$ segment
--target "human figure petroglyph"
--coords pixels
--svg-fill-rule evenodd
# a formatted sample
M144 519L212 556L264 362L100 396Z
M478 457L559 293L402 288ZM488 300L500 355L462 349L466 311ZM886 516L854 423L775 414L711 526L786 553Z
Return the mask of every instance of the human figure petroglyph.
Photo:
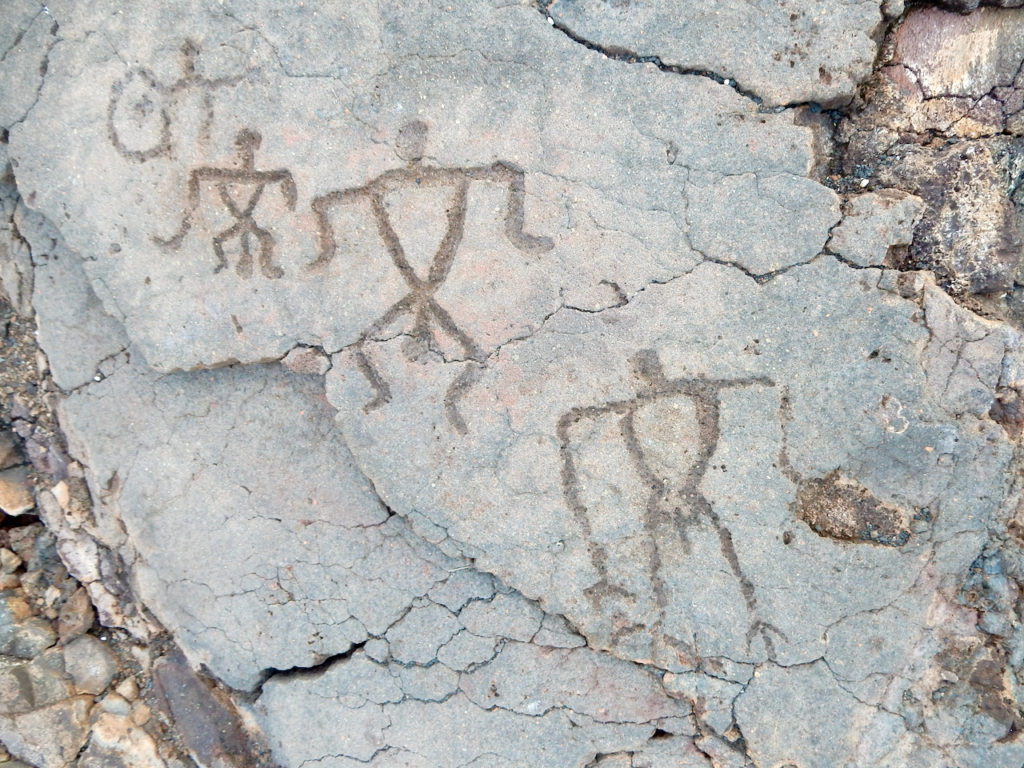
M161 83L151 71L143 67L133 68L121 79L112 83L108 108L108 135L113 146L125 158L138 162L144 162L162 155L170 155L173 146L172 113L176 110L183 95L193 91L201 92L203 114L200 126L200 139L208 140L213 118L213 92L219 88L236 84L243 76L208 78L199 73L196 62L201 48L191 40L186 40L180 47L181 76L169 86ZM132 146L128 122L134 124L145 136L137 146Z
M780 630L759 618L754 586L741 567L730 531L714 507L701 491L700 486L719 442L722 390L754 386L775 386L765 376L728 379L690 378L666 379L658 354L651 350L643 350L633 357L632 363L637 382L636 395L630 399L572 409L559 420L557 430L561 453L563 493L588 544L591 561L599 579L586 593L598 609L614 598L636 603L637 595L617 583L609 562L609 549L595 540L572 445L572 429L579 422L613 415L619 417L618 428L629 456L631 467L650 491L642 516L642 525L646 538L648 576L659 613L654 625L648 628L652 635L662 636L676 648L690 648L684 640L668 636L663 630L668 599L663 560L666 544L677 540L688 547L688 530L703 523L710 525L718 538L720 550L740 588L750 620L746 636L748 645L759 634L769 655L775 654L771 633L782 637ZM686 398L693 405L697 438L686 470L676 477L661 469L645 447L637 422L644 408L672 398Z
M437 167L423 162L428 127L420 120L402 126L397 137L396 152L407 164L403 167L387 171L363 186L329 193L315 198L311 206L317 218L320 236L320 254L309 268L317 269L330 263L336 255L338 243L329 217L334 206L362 201L369 202L379 236L410 291L362 332L354 347L357 365L374 390L374 398L364 407L367 411L380 407L391 399L390 385L365 352L364 345L401 317L413 317L412 336L421 349L430 348L435 330L454 340L470 364L448 388L445 398L446 415L457 431L464 434L467 428L458 408L458 400L479 374L485 355L479 344L457 325L447 310L438 303L436 295L448 277L464 234L469 185L473 182L489 182L503 185L509 190L505 216L505 237L521 252L535 254L552 250L553 240L524 232L525 181L524 172L505 162L469 167ZM411 265L391 221L385 202L386 195L414 187L434 188L452 195L448 209L445 233L424 279Z
M178 232L166 240L153 235L153 241L164 247L178 248L192 226L192 217L199 207L204 183L212 185L220 202L236 222L214 236L212 240L213 248L218 260L214 272L219 272L228 265L223 245L235 239L239 241L241 252L236 268L237 275L247 279L253 275L253 259L250 238L255 237L259 245L259 259L261 274L270 279L277 279L283 276L283 270L273 262L274 237L255 222L254 214L267 186L279 186L287 208L294 211L297 199L297 189L290 172L283 169L261 171L255 170L255 152L261 144L261 135L257 132L244 129L237 134L235 142L237 149L236 168L201 167L193 170L189 177L187 206ZM233 190L241 191L244 202L240 204L232 195Z

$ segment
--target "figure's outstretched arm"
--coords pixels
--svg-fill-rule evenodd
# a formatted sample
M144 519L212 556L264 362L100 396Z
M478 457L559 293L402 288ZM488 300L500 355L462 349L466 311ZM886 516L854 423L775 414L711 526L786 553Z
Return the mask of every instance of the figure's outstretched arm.
M183 240L190 230L192 223L192 215L199 205L200 191L200 181L199 174L202 169L191 171L189 179L186 209L183 213L181 223L175 234L168 238L162 238L156 235L151 235L151 240L159 246L176 250L180 247Z
M317 258L307 266L308 270L316 269L330 263L336 254L337 244L333 227L330 221L330 212L334 205L351 203L363 198L367 192L366 188L357 188L330 192L312 199L311 207L316 218L319 240L319 252Z
M542 253L553 249L554 243L550 237L534 235L524 232L525 216L525 175L523 171L507 163L500 162L493 165L494 170L507 185L509 190L505 221L505 233L508 240L520 250L529 253Z
M282 193L288 209L294 211L297 201L297 187L290 172L284 171L280 180Z

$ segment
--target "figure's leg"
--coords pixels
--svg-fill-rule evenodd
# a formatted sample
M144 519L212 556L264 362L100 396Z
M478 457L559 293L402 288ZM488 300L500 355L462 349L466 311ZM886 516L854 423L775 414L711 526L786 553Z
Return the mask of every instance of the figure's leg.
M354 351L357 367L367 380L374 391L374 398L365 404L363 410L367 413L380 407L390 401L391 397L390 386L376 367L371 362L363 349L363 339L356 346Z
M458 402L469 388L475 383L483 371L483 367L478 363L470 361L468 366L459 374L446 391L444 401L446 416L454 428L460 435L468 434L468 429L459 409Z
M253 263L249 239L251 224L242 228L239 239L241 254L236 265L236 273L244 279L248 279L252 276L253 270Z
M423 311L433 316L440 329L458 343L466 356L468 365L456 378L448 388L444 400L447 417L458 433L466 435L467 427L458 407L458 401L482 374L485 356L483 350L466 334L458 327L450 316L434 299L430 298L424 305Z
M224 252L223 243L237 236L241 228L241 221L213 237L213 248L218 260L217 264L214 270L215 274L227 267L228 263Z
M759 619L755 619L748 630L746 636L747 649L749 653L751 642L755 636L760 635L769 659L774 660L775 656L775 645L770 633L773 634L782 640L788 642L788 638L780 629L769 623Z
M267 231L253 224L251 228L253 232L259 240L260 248L260 266L262 274L269 279L278 279L284 276L284 270L279 266L273 263L273 252L274 240L271 234Z
M415 294L409 294L389 308L387 312L364 331L353 349L357 366L373 389L375 394L372 400L364 406L364 413L378 408L391 400L390 387L385 378L373 364L365 353L364 348L365 343L372 338L374 334L387 327L399 317L412 311Z

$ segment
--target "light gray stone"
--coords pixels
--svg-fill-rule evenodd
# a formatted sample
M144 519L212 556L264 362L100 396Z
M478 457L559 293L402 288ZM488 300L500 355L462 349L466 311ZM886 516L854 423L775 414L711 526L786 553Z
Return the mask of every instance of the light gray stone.
M583 764L598 752L609 752L641 745L654 729L642 726L595 723L586 717L555 711L536 717L522 716L500 708L484 709L458 694L441 703L410 700L395 704L379 705L368 702L357 707L341 705L335 697L323 698L309 692L304 685L294 685L274 697L262 696L256 707L264 718L276 754L289 766L312 760L332 768L349 767L358 762L390 766L456 766L470 764L554 768Z
M89 723L88 718L91 705L91 696L79 696L43 706L20 715L0 715L0 739L12 754L37 768L66 768L77 755L89 736Z
M6 716L22 714L68 699L74 692L65 675L60 653L50 652L28 662L14 663L8 657L3 657L4 664L0 668L0 714Z
M585 639L570 629L564 618L548 614L544 616L541 627L534 636L533 641L539 645L545 646L568 648L580 647L586 644Z
M733 705L736 699L744 689L743 685L698 673L666 673L663 679L665 690L671 695L693 702L694 713L701 722L718 734L725 734L733 723Z
M656 57L665 64L685 70L708 70L733 81L771 105L813 101L831 105L851 99L859 82L867 78L877 50L873 34L881 21L878 1L843 2L827 9L814 2L759 3L723 2L710 5L694 0L676 0L655 4L636 2L601 2L597 0L548 0L545 4L547 14L579 36L611 52L626 51L640 57Z
M495 707L530 716L540 716L563 707L602 723L648 723L689 714L689 707L668 697L656 676L627 663L587 649L556 649L540 647L530 643L508 642L492 662L462 676L461 689L472 702L485 709ZM585 687L578 683L582 680L588 681Z
M188 653L237 687L255 686L263 669L309 666L367 639L367 633L381 634L405 612L413 599L447 577L449 560L409 535L401 519L389 519L368 482L353 468L314 380L285 372L277 366L260 366L159 378L138 367L124 368L66 401L64 422L77 453L88 463L90 482L106 513L123 519L131 538L125 559L137 558L132 580L149 608L178 635ZM253 554L248 559L223 556L239 547ZM123 434L145 435L143 446L119 438Z
M4 97L0 102L0 126L8 128L24 118L35 102L45 74L47 56L57 39L57 25L51 13L42 4L28 0L13 0L0 8L0 26L3 30L0 48L3 52L3 58L0 62L0 92L4 93Z
M392 657L399 662L424 664L436 659L438 649L447 642L459 629L459 622L451 612L442 606L429 603L422 606L415 606L399 621L389 629L386 635Z
M687 219L690 224L690 243L708 259L737 265L754 274L766 274L809 261L819 253L830 229L840 218L838 197L832 191L809 179L777 175L764 177L753 174L729 175L713 181L693 181L688 200Z
M470 603L459 614L460 621L469 631L482 636L491 635L521 641L531 640L540 628L543 617L542 611L517 593L500 593L490 600Z
M481 637L465 629L460 631L437 652L438 661L453 670L462 671L469 669L475 665L491 660L495 655L498 643L494 637Z
M85 635L74 640L65 647L63 652L66 671L71 677L79 693L98 694L105 690L118 671L117 663L110 649L95 637Z
M427 123L425 163L456 179L472 177L460 253L437 299L472 342L487 352L536 328L563 300L591 308L614 304L654 279L665 280L693 267L700 258L687 246L684 207L662 201L684 199L689 171L729 174L755 173L801 190L812 163L812 131L794 125L791 115L758 114L749 100L701 76L674 77L609 61L564 37L528 6L480 7L471 14L449 14L425 5L399 13L359 4L339 23L368 46L348 48L342 59L350 76L329 88L319 79L292 76L338 70L309 51L283 65L273 40L309 26L300 10L271 24L259 4L245 4L201 21L194 9L171 14L156 1L136 4L132 14L108 14L98 5L61 13L62 34L76 43L54 48L38 102L28 120L13 129L10 152L24 200L60 225L67 247L83 255L92 288L150 365L162 371L281 358L300 342L334 352L378 331L373 324L410 289L381 241L367 202L336 203L331 193L362 188L381 173L409 164L392 147L401 128L416 118ZM264 133L253 159L254 171L281 171L261 199L256 224L273 237L273 265L239 271L241 241L224 234L228 266L220 271L212 242L229 228L212 169L232 169L242 129ZM428 204L396 189L390 206L409 258L429 259L442 234L443 219L431 228ZM276 93L285 125L274 128L262 101ZM481 69L476 51L495 52L504 51L500 68ZM523 183L522 209L506 217L509 193ZM266 38L247 30L238 44L236 17L254 28L270 23ZM126 42L118 57L99 39L111 33ZM451 35L460 36L462 53L449 57ZM357 162L340 159L336 147L351 147ZM39 161L43 157L66 158L73 168ZM161 28L162 41L134 30ZM489 307L486 320L471 309L475 302ZM190 178L202 187L190 199ZM543 72L533 66L541 58L550 62ZM202 39L181 45L202 28ZM59 129L73 120L75 132Z
M407 698L429 702L442 702L458 691L459 683L459 677L457 672L442 664L434 664L430 666L404 666L396 665L394 672L398 677L404 694Z
M883 266L891 248L910 245L913 239L914 229L924 210L924 203L920 198L898 190L883 190L855 196L846 204L842 222L833 232L828 244L829 249L859 266Z
M442 583L436 586L428 593L428 597L434 602L444 606L453 611L458 612L471 600L486 600L494 596L495 588L493 578L489 575L470 568L455 571Z
M73 389L94 380L102 362L125 349L128 344L123 328L114 318L107 314L89 284L80 257L65 246L59 233L52 224L37 213L26 211L17 220L19 231L30 245L35 266L32 303L38 319L40 344L47 350L50 368L55 382L64 389Z
M873 711L839 686L823 662L815 663L792 668L784 668L772 665L759 669L735 705L738 726L749 742L750 756L756 765L846 765L854 755L853 726ZM771 721L763 716L766 711L786 712L785 722Z
M474 368L464 363L406 363L397 340L376 343L372 358L392 383L392 402L375 410L362 410L373 394L350 351L336 356L327 389L354 455L391 508L417 510L475 554L477 564L573 622L595 647L682 672L701 654L751 663L773 657L790 664L820 657L825 628L849 613L880 608L913 586L930 552L942 552L944 574L969 565L999 504L981 486L999 482L1012 452L1001 427L986 418L1002 377L1019 382L1020 338L1008 328L973 317L931 286L908 298L878 288L881 272L851 269L823 256L762 285L733 269L708 263L664 286L651 286L624 307L593 313L563 310L530 338L505 346L474 378L457 406L467 432L455 429L443 394L453 380ZM856 545L810 528L805 516L826 503L835 515L855 497L818 498L815 484L839 469L867 501L908 521L926 506L932 519L928 533L893 536L889 546ZM682 504L682 528L644 515L650 504ZM670 483L664 503L652 491L646 474ZM717 424L695 418L694 403L717 411ZM958 503L943 503L955 486ZM487 604L469 604L465 617Z
M23 598L7 593L0 600L0 654L12 656L23 659L32 659L54 644L58 636L48 621L32 614L31 610Z
M67 519L55 492L40 493L40 510L100 606L100 615L137 628L152 614L189 656L229 686L255 692L253 708L282 766L607 766L898 765L1014 761L1018 747L1004 739L1019 715L1005 657L983 639L1014 635L1008 602L984 616L948 597L969 592L967 574L1017 509L1013 400L1024 385L1020 333L956 305L929 276L873 267L908 240L914 214L879 212L885 194L845 201L814 179L831 165L823 116L765 105L849 100L877 52L879 2L747 5L550 3L408 4L132 3L57 3L28 20L5 8L24 35L3 67L19 79L3 190L4 284L33 302L63 400L60 419L96 502L95 516ZM221 733L183 691L212 695L181 659L157 669L175 717L215 756ZM1008 72L1002 53L983 47L972 90ZM981 202L1003 192L957 165ZM58 45L29 30L52 15L60 30ZM98 719L130 711L113 697ZM623 47L661 62L629 62Z

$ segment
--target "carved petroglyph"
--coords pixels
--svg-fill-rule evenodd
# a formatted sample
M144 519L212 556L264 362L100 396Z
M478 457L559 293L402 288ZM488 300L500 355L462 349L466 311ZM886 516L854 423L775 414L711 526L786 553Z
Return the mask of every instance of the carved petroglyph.
M235 143L238 151L235 168L201 167L192 171L189 177L187 206L177 233L166 239L153 235L154 242L165 247L177 249L192 227L194 214L199 209L204 185L212 186L220 203L234 220L234 224L213 236L212 243L217 260L214 272L219 272L228 265L224 249L224 244L238 239L241 253L235 269L240 277L247 279L253 274L252 236L258 241L260 270L267 279L277 279L283 276L283 270L273 262L274 237L255 222L254 212L267 186L279 186L288 210L294 210L297 198L296 186L290 172L283 169L260 171L255 170L255 151L261 144L260 133L243 129L237 135ZM236 194L245 202L239 203Z
M214 114L213 92L222 87L236 84L243 76L216 78L203 77L197 70L197 59L200 49L193 41L187 39L180 48L181 76L170 85L162 84L151 71L142 67L132 68L124 78L114 82L111 88L107 117L109 140L122 156L133 161L144 162L159 156L171 154L174 140L174 116L184 95L194 91L201 92L203 114L200 129L200 140L208 140Z
M436 295L448 277L464 234L469 186L473 182L486 182L504 185L508 191L504 231L509 242L522 252L534 254L550 251L554 244L550 238L531 235L524 231L524 173L510 164L498 162L485 166L459 167L436 167L423 163L427 132L426 123L415 121L402 126L396 141L396 152L407 164L403 167L388 171L361 187L331 192L313 199L312 208L317 218L320 236L320 254L309 268L317 269L329 264L337 253L337 243L330 216L334 206L368 201L379 234L393 263L409 288L409 292L362 332L354 348L358 367L374 390L374 397L364 408L368 411L380 407L391 399L390 385L366 353L364 345L401 318L412 317L413 323L408 355L435 347L434 334L439 333L454 341L470 364L448 388L445 398L446 415L456 431L465 434L466 426L458 408L458 400L478 377L485 355L479 344L457 325L447 310L438 303ZM408 258L391 219L386 203L386 197L411 188L435 188L440 196L448 195L446 227L438 249L431 259L426 277L419 275Z
M780 630L760 618L754 586L742 569L729 528L699 488L719 443L721 394L724 389L757 386L774 387L772 380L762 377L727 379L691 378L667 379L658 356L653 350L642 350L631 360L637 381L635 398L572 409L558 421L557 432L562 460L562 491L588 544L591 562L599 579L586 593L596 609L613 608L614 601L636 602L638 596L617 581L610 564L608 547L596 540L573 445L577 425L609 416L618 417L618 431L628 454L631 468L649 491L641 521L646 544L647 576L653 590L657 616L653 626L625 626L619 634L646 630L681 650L692 651L684 640L668 636L663 629L668 602L664 561L668 548L688 550L691 531L700 526L710 526L718 539L720 550L742 594L750 620L746 635L747 645L759 634L769 655L775 654L772 633L785 639ZM693 422L693 445L657 446L658 440L644 433L656 423L644 417L644 411L663 403L688 406Z

